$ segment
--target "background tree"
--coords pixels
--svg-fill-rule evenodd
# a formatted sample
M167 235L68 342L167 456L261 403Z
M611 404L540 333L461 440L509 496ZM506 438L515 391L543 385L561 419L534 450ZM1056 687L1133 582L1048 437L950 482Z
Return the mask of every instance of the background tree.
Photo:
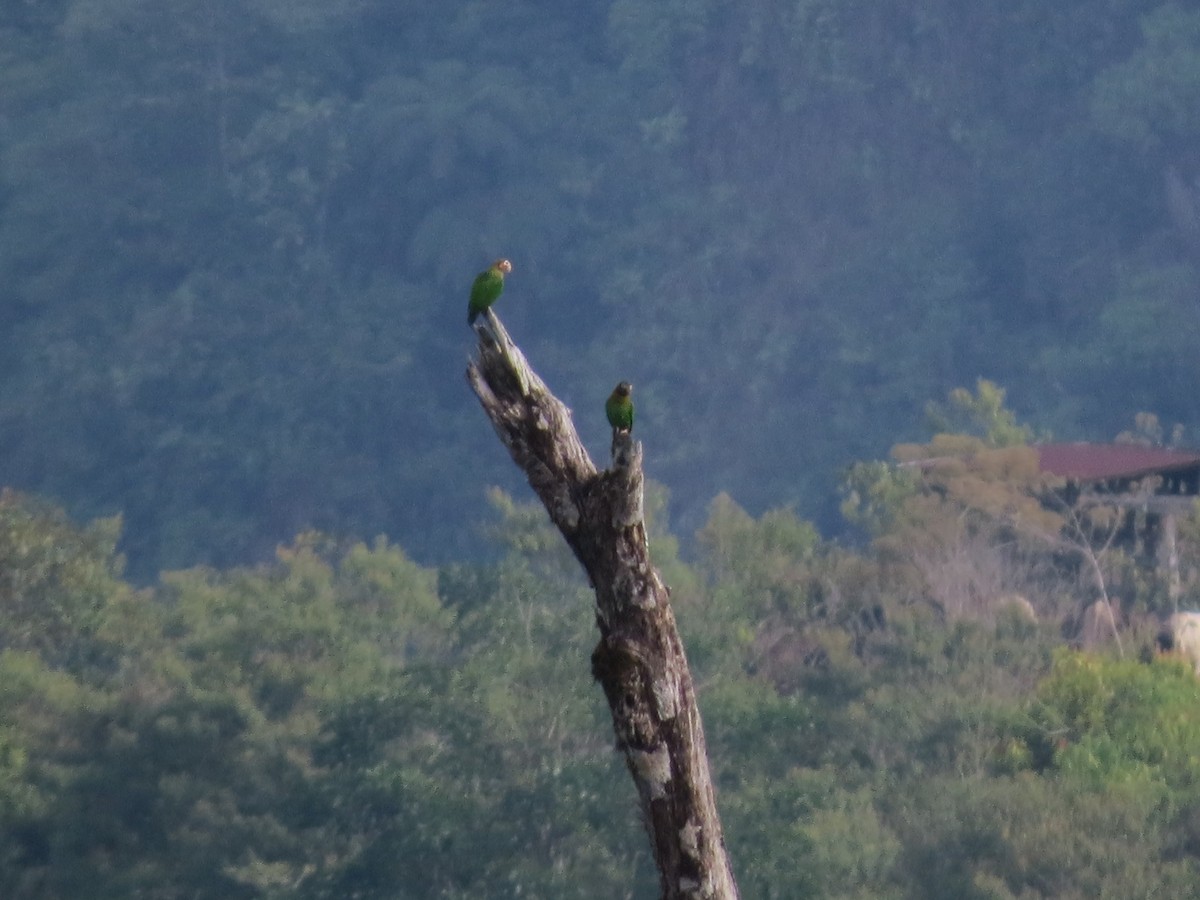
M842 1L664 4L648 10L617 0L586 8L513 0L500 21L463 2L441 13L348 2L272 4L59 0L0 11L5 142L0 153L0 319L13 349L0 360L0 480L55 498L82 520L122 513L130 577L148 584L162 568L264 560L301 530L390 535L426 565L460 559L475 549L468 524L487 513L485 497L453 474L492 451L454 390L462 279L503 251L529 279L512 289L505 316L572 406L595 405L592 385L628 377L644 390L639 427L659 448L651 475L675 489L675 515L685 541L705 523L709 500L724 491L753 514L787 505L831 534L842 527L833 484L846 465L918 436L921 404L981 375L1005 386L1022 415L1065 437L1108 437L1144 408L1191 428L1199 418L1189 370L1196 336L1195 249L1190 241L1194 14L1166 0L1071 0L1050 10L1026 1L1001 13L941 1L903 8ZM688 427L734 410L758 424L721 440ZM430 524L420 512L430 506L463 511ZM497 46L484 62L470 48Z
M610 714L579 660L594 642L590 587L542 506L493 491L491 513L476 535L496 557L425 570L387 541L364 543L308 533L283 548L269 566L171 573L152 588L134 590L120 578L111 525L80 529L47 504L8 494L0 540L11 601L0 614L0 891L8 898L126 897L137 892L200 897L372 897L655 896L658 880L625 778L604 735ZM788 510L753 517L724 497L713 502L694 567L677 558L661 488L646 492L648 530L691 648L726 834L744 888L765 896L1098 896L1195 897L1200 874L1190 717L1197 681L1177 660L1064 651L1060 631L1006 609L947 621L932 598L909 588L883 547L859 552L828 541ZM25 588L54 608L91 611L57 622L57 640L14 647L42 608L22 602Z

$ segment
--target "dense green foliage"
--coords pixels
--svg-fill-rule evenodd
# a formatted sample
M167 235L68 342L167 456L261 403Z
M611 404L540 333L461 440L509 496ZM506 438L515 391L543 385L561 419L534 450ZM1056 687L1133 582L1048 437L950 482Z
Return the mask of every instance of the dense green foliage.
M302 529L394 536L420 560L447 561L470 555L488 479L516 486L460 378L469 336L460 319L472 276L501 253L516 264L501 315L569 402L593 447L604 447L603 397L621 377L639 385L639 432L654 443L653 474L676 489L677 514L689 533L701 526L706 500L724 490L755 512L782 503L832 527L834 472L912 432L922 401L982 375L1007 385L1017 405L1060 436L1108 437L1142 408L1195 428L1200 416L1193 376L1198 320L1200 12L1173 0L1021 0L1004 4L742 0L415 3L392 0L48 0L6 3L0 11L0 330L0 481L55 498L82 519L123 513L130 576L149 581L160 568L255 561Z
M1167 609L1161 584L1124 548L1089 545L1088 524L1041 505L1023 428L988 380L928 410L942 434L896 458L944 460L923 471L879 462L853 466L843 484L844 510L873 540L861 553L829 542L793 509L831 526L838 470L914 433L923 400L987 375L1058 435L1108 437L1144 408L1192 428L1200 424L1193 360L1200 332L1200 13L1174 0L1019 0L1006 4L698 0L423 4L380 0L44 0L0 8L0 481L49 496L72 512L7 492L0 497L0 897L651 897L656 883L628 780L612 750L606 709L588 678L591 596L543 514L483 485L517 481L461 382L470 276L501 253L515 262L501 313L603 453L603 397L623 377L639 385L638 429L697 549L686 562L667 528L664 496L651 495L654 555L670 584L696 673L729 844L747 898L1200 898L1200 695L1185 666L1147 651L1150 615ZM1125 640L1120 650L1070 648L1094 589L1092 564ZM1184 564L1197 566L1200 523L1180 527Z
M178 570L139 590L122 581L113 520L77 529L58 510L8 492L0 496L0 894L19 900L147 896L200 898L653 897L658 889L629 780L612 748L608 713L588 674L593 600L569 552L539 507L494 490L485 537L494 560L423 568L382 538L369 545L306 532L258 568ZM717 496L698 535L696 564L680 561L659 487L646 497L653 553L669 583L698 686L727 839L744 897L940 900L1200 897L1200 681L1181 660L1153 656L1141 610L1164 607L1152 574L1120 580L1137 560L1101 553L1127 652L1071 649L1077 613L1094 595L1061 546L1039 538L1066 521L1049 510L1036 519L1024 448L1006 439L1022 432L992 384L955 392L943 410L967 415L983 436L938 434L930 446L959 460L921 473L884 463L859 467L847 481L847 509L864 511L875 541L863 552L845 550L784 509L754 518L725 495ZM1200 532L1194 516L1180 532L1183 555L1194 554ZM1034 530L1013 526L1014 509Z

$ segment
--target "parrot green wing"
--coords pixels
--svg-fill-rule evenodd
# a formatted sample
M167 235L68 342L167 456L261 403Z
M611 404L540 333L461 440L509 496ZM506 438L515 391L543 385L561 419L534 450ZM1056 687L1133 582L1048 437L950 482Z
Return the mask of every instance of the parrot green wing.
M471 289L468 310L468 324L473 324L476 318L488 309L500 297L504 287L504 272L498 263L476 276Z
M634 420L634 408L632 400L632 385L626 381L621 381L605 402L605 410L607 419L612 429L612 453L615 460L618 450L618 435L623 432L627 434L632 431Z
M605 403L606 415L611 428L622 430L631 430L634 423L634 409L632 401L628 394L622 394L615 391Z

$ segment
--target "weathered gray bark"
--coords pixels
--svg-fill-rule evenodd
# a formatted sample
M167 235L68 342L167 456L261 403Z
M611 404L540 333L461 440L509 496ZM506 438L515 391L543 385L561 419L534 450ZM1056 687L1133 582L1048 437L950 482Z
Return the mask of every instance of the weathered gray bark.
M595 615L601 638L592 655L592 673L602 686L611 709L617 745L635 782L653 847L664 898L713 898L735 900L738 895L719 822L694 687L669 601L669 592L651 563L643 518L642 446L625 433L618 436L611 468L599 472L581 443L568 410L536 375L490 310L484 327L477 326L479 358L470 363L466 376L502 442L522 470L586 572L596 595Z

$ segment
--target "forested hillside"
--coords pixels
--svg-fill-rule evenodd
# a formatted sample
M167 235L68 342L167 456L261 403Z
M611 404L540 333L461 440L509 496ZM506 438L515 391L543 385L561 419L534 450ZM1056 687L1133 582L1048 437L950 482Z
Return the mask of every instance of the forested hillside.
M487 554L426 569L383 538L368 544L307 531L256 568L186 569L139 590L121 579L115 520L78 527L49 505L8 492L0 496L0 896L17 900L164 898L654 898L658 882L600 689L589 681L595 599L543 509L495 490L480 531ZM896 456L940 460L926 469L871 461L856 466L844 486L845 511L873 535L870 548L848 551L784 508L753 517L725 494L710 503L692 564L680 560L661 488L647 494L650 548L668 583L697 684L727 842L743 897L877 900L1193 900L1200 897L1200 687L1190 664L1152 649L1157 619L1173 607L1152 563L1087 528L1119 637L1087 635L1086 611L1098 595L1081 546L1054 538L1064 516L1040 503L1034 452L997 391L957 392L943 409L971 425L970 432L936 434L929 445L896 447ZM1179 548L1186 604L1200 593L1200 526L1195 512L1181 521Z
M1194 388L1200 224L1200 13L1187 4L1149 0L1023 0L1002 4L645 0L416 3L403 0L51 0L4 3L0 17L0 481L56 499L82 519L122 513L130 576L147 583L162 568L257 561L307 526L355 536L386 532L426 563L473 557L486 484L519 487L462 383L465 295L474 272L501 253L516 265L498 311L602 447L602 400L620 377L635 382L651 474L670 486L685 535L701 525L710 498L725 490L754 513L780 503L836 528L836 472L918 432L922 404L982 375L1005 385L1016 407L1059 437L1109 437L1143 409L1192 427L1200 422L1200 394Z

